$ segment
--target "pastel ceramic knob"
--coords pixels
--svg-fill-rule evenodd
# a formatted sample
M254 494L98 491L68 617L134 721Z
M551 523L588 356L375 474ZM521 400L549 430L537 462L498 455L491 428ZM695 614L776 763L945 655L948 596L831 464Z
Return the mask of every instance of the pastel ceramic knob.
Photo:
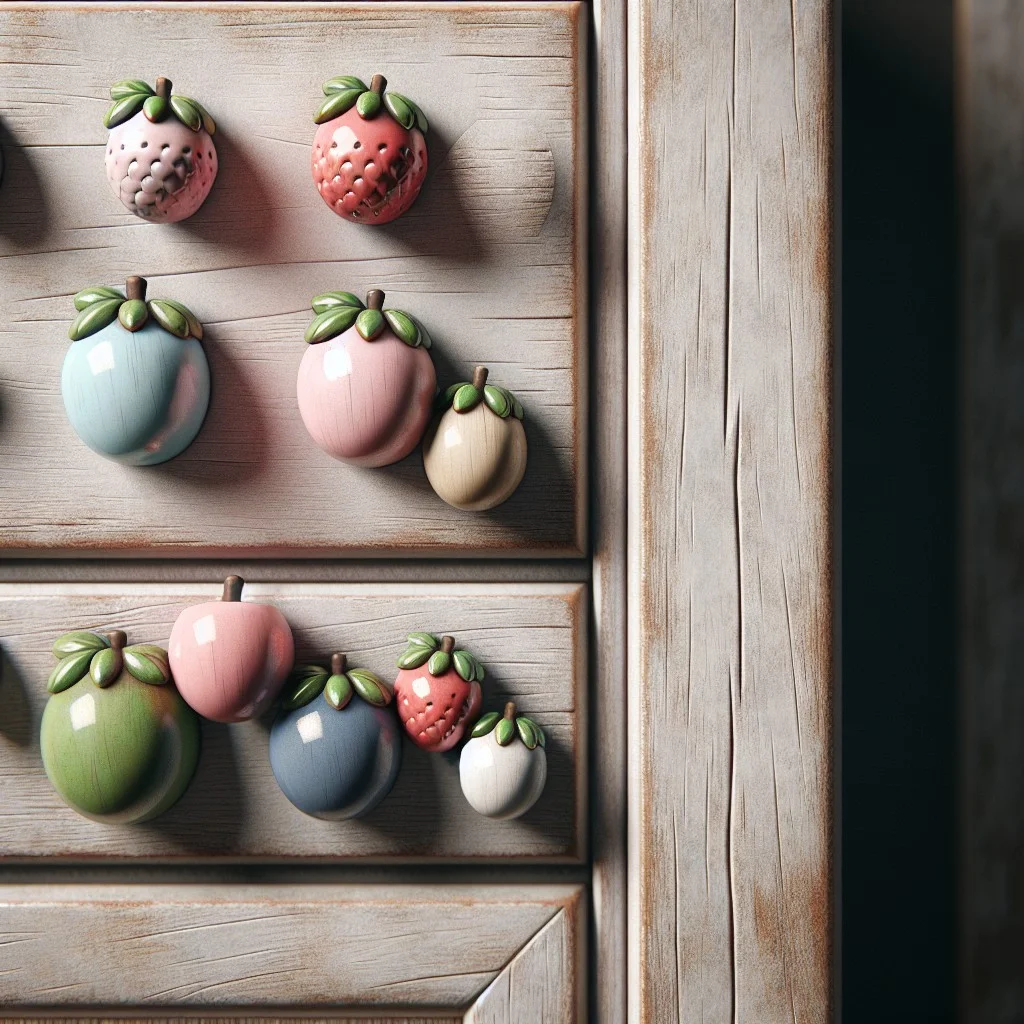
M535 804L545 786L547 771L544 732L531 718L516 715L516 704L509 702L502 717L495 711L482 716L462 750L460 760L460 780L463 792L470 805L481 814L494 819L511 819L521 816Z
M300 364L297 383L298 406L304 424L313 441L325 452L342 461L364 467L379 467L399 461L410 453L420 441L427 426L436 389L436 375L429 353L430 337L418 321L398 309L382 309L385 297L381 290L371 290L365 305L350 292L330 292L313 298L312 307L317 314L304 335L308 346Z
M294 646L292 632L283 614L273 605L241 601L244 582L239 576L229 576L225 581L222 599L186 608L175 621L169 643L170 666L180 692L189 705L204 718L227 723L243 721L259 715L273 702L286 679L294 659Z
M157 79L155 89L139 79L117 82L109 91L113 102L104 119L105 126L110 129L105 160L107 178L114 193L131 213L152 223L174 223L190 217L198 210L210 192L218 170L218 158L212 139L216 127L213 119L199 101L171 93L171 81L162 77Z
M517 398L506 389L487 384L488 369L477 366L472 382L460 382L449 387L439 399L440 415L427 431L423 443L423 456L426 475L435 492L447 503L459 509L477 511L492 509L507 500L517 488L525 473L527 460L527 442L522 422L523 409Z
M358 223L378 225L390 222L408 210L418 195L427 174L426 119L418 106L409 98L387 90L384 76L374 75L369 88L355 76L334 77L322 86L326 98L313 117L318 127L312 147L312 177L323 200L338 215Z
M334 654L330 666L304 665L293 671L285 691L281 711L271 730L269 745L270 762L275 778L287 798L301 811L314 817L329 820L354 818L369 812L390 792L401 765L401 736L391 703L393 694L389 686L368 670L348 667L344 654Z
M118 630L105 635L78 630L59 637L52 649L59 662L47 682L51 694L41 718L40 742L43 764L52 785L70 807L86 817L109 823L132 823L153 819L175 804L187 787L197 766L200 742L199 719L183 700L172 682L166 650L151 644L125 646L126 634Z
M205 417L210 399L210 368L201 343L203 328L195 315L183 305L170 299L146 300L147 282L139 276L129 277L124 291L107 287L87 288L73 298L78 313L68 333L73 342L64 360L61 386L66 415L81 440L96 453L124 464L140 466L162 463L180 454L197 435Z
M394 685L398 716L412 741L422 749L432 752L445 752L459 743L466 729L478 716L482 700L481 683L485 676L483 665L467 651L455 648L454 638L450 636L438 637L425 631L409 634L407 648L398 660L399 672Z

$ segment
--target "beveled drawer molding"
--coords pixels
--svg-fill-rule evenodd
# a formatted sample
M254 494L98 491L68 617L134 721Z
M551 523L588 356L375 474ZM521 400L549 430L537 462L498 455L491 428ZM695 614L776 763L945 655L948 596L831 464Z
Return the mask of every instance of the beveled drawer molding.
M7 1012L81 1006L117 1008L119 1015L150 1009L242 1010L263 1007L382 1009L393 1020L430 1010L476 1024L515 1020L567 1024L585 1020L581 960L584 940L582 887L541 885L510 888L450 885L435 893L423 886L312 885L292 886L168 885L52 886L0 886L0 914L5 942L0 945L0 973Z
M0 5L0 31L15 58L0 65L6 167L3 186L0 372L0 550L19 553L310 556L321 554L580 555L586 551L586 3L550 3L185 5L151 2L141 4ZM333 288L365 293L381 287L395 307L414 309L435 340L432 352L441 387L468 377L482 363L525 404L530 467L510 501L489 513L464 513L445 504L429 487L418 451L394 467L369 472L339 463L313 445L298 416L296 384L311 296ZM133 471L107 462L78 442L64 414L59 385L74 291L91 284L122 285L130 272L147 276L153 290L179 299L202 319L213 384L209 415L195 442L172 463ZM310 177L310 149L322 82L334 74L380 72L421 104L429 119L430 173L420 198L397 225L372 230L344 222L327 211ZM139 55L216 109L220 174L208 200L188 222L156 228L135 218L110 194L103 167L108 88L139 65Z
M246 599L277 604L291 624L300 663L343 648L354 662L391 681L408 632L421 629L449 632L485 663L484 709L499 710L511 699L540 723L548 736L548 783L540 800L522 819L495 822L476 813L462 796L457 754L427 754L405 741L399 779L388 797L365 818L340 822L314 820L293 807L275 783L268 760L268 719L227 726L204 722L200 760L195 779L179 803L156 821L135 827L94 823L69 810L48 783L40 758L38 736L54 637L70 628L120 629L162 644L182 607L218 597L221 586L192 584L0 584L3 717L0 721L0 859L304 859L505 858L576 862L586 855L586 587L576 584L246 584Z

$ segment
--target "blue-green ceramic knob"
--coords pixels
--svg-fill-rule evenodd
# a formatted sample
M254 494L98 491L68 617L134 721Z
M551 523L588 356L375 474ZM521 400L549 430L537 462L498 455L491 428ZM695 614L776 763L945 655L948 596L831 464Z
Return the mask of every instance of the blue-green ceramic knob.
M197 435L207 411L210 394L210 368L201 344L202 325L186 307L169 299L146 300L146 281L140 277L130 277L124 291L103 287L86 289L74 296L78 314L68 333L73 342L63 363L62 394L69 421L83 442L100 455L128 465L152 465L166 461L181 453Z
M347 669L344 656L335 654L329 669L312 664L296 667L285 690L281 713L272 727L269 744L271 766L277 782L288 799L302 812L328 821L359 817L373 809L391 791L401 764L401 741L389 686L372 673L362 669Z

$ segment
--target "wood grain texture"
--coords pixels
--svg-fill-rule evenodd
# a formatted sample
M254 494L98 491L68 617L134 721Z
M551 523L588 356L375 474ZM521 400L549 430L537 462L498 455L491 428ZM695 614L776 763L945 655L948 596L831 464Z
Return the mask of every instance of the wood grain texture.
M404 741L403 763L395 788L378 808L362 819L342 822L315 821L294 808L275 784L268 762L267 719L230 726L204 722L199 767L191 786L177 806L153 822L135 827L93 823L66 808L47 780L39 757L38 734L54 637L71 628L124 628L132 641L164 643L181 608L217 597L219 585L0 585L3 718L0 722L0 859L38 861L43 858L188 860L289 859L533 859L577 863L587 856L586 588L564 584L360 585L246 584L245 599L273 603L285 614L295 634L297 659L308 662L343 647L353 662L394 680L407 632L422 629L451 633L485 664L484 709L500 709L510 699L541 724L548 737L548 782L540 800L525 816L513 822L490 821L474 812L463 797L458 776L458 753L432 756Z
M585 4L536 4L127 4L48 6L0 3L0 34L8 57L0 66L0 119L7 162L0 224L0 548L19 553L308 556L336 553L578 555L586 551L586 303ZM440 385L466 378L475 363L486 363L526 404L531 466L516 496L492 513L472 514L449 508L430 489L417 453L393 467L370 472L343 465L317 449L302 427L294 386L313 294L341 287L361 294L376 286L429 327ZM59 383L73 292L87 284L122 283L129 272L147 276L151 293L184 301L204 321L214 384L210 412L197 440L178 460L142 471L118 467L91 453L75 438L63 412ZM400 222L370 231L326 211L310 179L309 150L320 83L340 70L367 74L378 68L424 107L431 123L431 174L418 201ZM219 176L209 200L194 217L178 225L149 225L130 215L109 192L102 166L107 89L129 71L150 76L171 69L177 87L207 99L218 121Z
M223 1009L344 1007L450 1011L467 1009L496 981L510 975L515 994L487 993L487 1004L504 1007L505 1016L483 1016L480 1020L581 1022L574 993L580 974L574 924L581 912L581 889L573 886L525 886L514 893L500 887L456 886L435 896L416 886L307 885L303 886L47 886L0 886L0 966L6 1006L11 1012L81 1006L118 1008L121 1012L178 1007ZM515 964L524 947L532 978L520 979ZM528 951L535 943L549 968L547 974Z
M633 795L630 848L635 860L631 1013L635 1021L821 1022L831 1016L832 879L831 862L831 233L831 4L826 0L760 2L641 0L630 9L630 108L638 111L631 150L631 473L631 740Z
M959 713L962 717L960 797L960 1019L967 1024L1006 1024L1024 1019L1024 817L1020 814L1024 793L1024 692L1019 679L1024 651L1024 583L1019 570L1022 533L1020 512L1024 483L1019 454L1024 448L1024 419L1020 385L1024 368L1024 147L1019 114L1024 104L1024 70L1020 58L1024 29L1020 6L1010 0L974 0L959 5L960 122L958 129L961 157L963 266L962 485L962 664Z

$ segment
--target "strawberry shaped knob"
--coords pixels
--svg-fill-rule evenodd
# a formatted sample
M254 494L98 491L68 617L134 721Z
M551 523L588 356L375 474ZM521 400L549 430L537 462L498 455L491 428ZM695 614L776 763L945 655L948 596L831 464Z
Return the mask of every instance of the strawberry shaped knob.
M493 711L481 717L472 731L471 737L462 750L460 760L460 781L465 798L478 813L494 819L511 819L521 816L534 805L544 788L547 772L544 732L539 726L526 716L517 716L515 704L509 701L502 716Z
M117 630L106 635L79 630L59 637L52 648L58 663L48 680L49 698L41 720L40 743L44 767L53 786L69 806L86 817L106 823L131 823L150 820L168 809L184 794L198 762L200 739L199 719L178 693L173 683L165 649L149 644L126 646L126 633Z
M517 398L506 389L487 384L488 368L477 366L472 381L453 384L438 398L439 417L426 433L423 445L423 459L427 478L435 491L445 502L459 509L477 511L492 509L510 498L524 476L527 459L527 441L522 422L523 409Z
M401 762L401 737L391 704L392 688L367 669L348 668L345 654L334 654L329 667L305 664L294 669L284 690L281 711L270 732L269 751L271 767L278 784L291 803L308 815L327 820L355 818L371 811L393 787Z
M301 361L297 383L298 406L304 425L317 446L336 459L359 466L378 467L397 462L409 454L420 441L428 422L436 387L435 369L428 352L432 341L424 328L411 316L397 309L383 309L385 294L378 289L368 292L366 306L352 292L330 292L313 298L312 306L316 316L304 335L309 345Z
M230 576L225 580L222 599L186 608L175 621L169 643L170 666L180 692L187 703L204 718L227 723L243 721L259 715L272 703L283 685L294 659L294 646L291 630L283 614L272 605L240 601L244 582L239 576Z
M68 333L72 341L62 368L62 394L68 419L83 443L100 455L128 465L154 465L179 455L196 437L207 412L210 394L210 368L201 343L203 326L187 308L171 299L146 300L146 279L129 276L124 291L107 287L87 288L73 297L77 315Z
M482 700L481 683L485 675L484 667L468 651L456 649L452 636L438 637L425 631L409 634L407 648L398 660L399 672L394 685L398 715L413 742L422 749L432 752L444 752L455 746L478 715Z
M375 74L369 88L355 76L341 76L327 81L322 88L326 97L313 118L318 127L312 147L312 175L317 188L326 204L338 215L358 223L378 225L390 222L407 211L418 195L427 173L426 120L420 108L409 98L387 90L385 77Z
M218 168L218 158L212 139L216 127L213 119L198 101L171 93L171 81L162 77L157 79L155 89L139 79L117 82L109 91L113 102L104 119L105 126L110 129L105 160L107 178L114 193L131 213L152 223L174 223L190 217L198 210L211 190Z

